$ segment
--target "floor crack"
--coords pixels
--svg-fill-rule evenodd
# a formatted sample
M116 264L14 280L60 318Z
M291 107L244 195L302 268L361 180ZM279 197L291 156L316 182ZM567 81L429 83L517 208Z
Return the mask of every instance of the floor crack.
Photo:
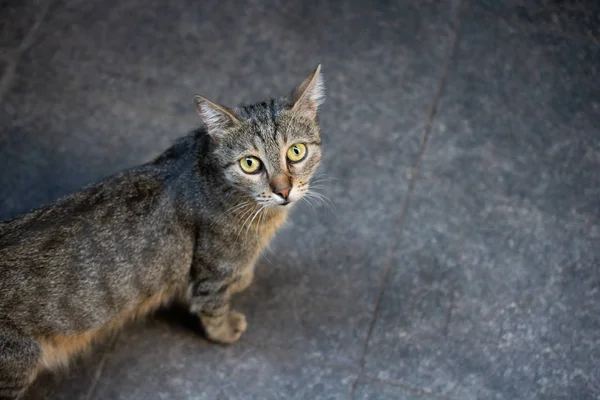
M400 240L400 228L405 214L410 202L410 199L416 183L423 156L427 146L430 135L432 124L437 112L438 104L445 85L448 72L457 45L462 18L462 10L468 0L462 0L458 7L458 10L454 18L450 23L452 33L439 78L434 97L425 122L422 140L410 173L407 192L401 204L397 222L399 228L386 253L386 261L381 271L379 290L376 299L373 313L362 348L359 364L359 372L351 384L350 393L349 397L353 400L358 381L366 376L364 372L368 347L374 328L380 312L381 304L390 272L394 252Z
M120 333L115 333L109 340L109 344L107 348L102 352L102 357L97 367L86 395L84 400L91 400L93 397L101 377L104 370L105 365L110 353L113 351L120 336Z

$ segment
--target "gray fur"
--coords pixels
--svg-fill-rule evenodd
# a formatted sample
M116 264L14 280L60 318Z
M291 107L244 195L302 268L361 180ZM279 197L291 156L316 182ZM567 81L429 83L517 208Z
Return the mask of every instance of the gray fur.
M291 205L282 205L282 199L272 193L273 181L282 178L293 185L290 200L295 203L308 189L308 183L321 158L316 109L321 98L321 78L319 68L290 97L229 110L197 97L198 108L206 127L186 135L154 161L108 178L46 206L11 220L0 222L0 400L12 400L19 397L40 369L52 367L55 360L50 353L61 346L69 347L88 333L92 336L115 323L173 300L185 302L202 321L208 338L229 344L239 339L246 327L244 316L229 309L230 296L251 284L255 260L287 215ZM253 154L262 160L265 168L259 175L247 175L240 169L239 159ZM295 165L285 162L286 150L291 144L306 143L309 153L305 160Z

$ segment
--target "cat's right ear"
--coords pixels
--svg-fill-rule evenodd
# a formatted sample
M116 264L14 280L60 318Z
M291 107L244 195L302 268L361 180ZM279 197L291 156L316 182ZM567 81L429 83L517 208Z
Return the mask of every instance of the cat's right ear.
M239 123L239 120L234 111L224 106L212 102L201 96L197 95L194 98L197 110L203 121L208 133L212 136L217 138L225 135L227 131Z
M304 115L312 119L316 118L318 108L322 103L324 99L324 89L323 80L321 72L321 65L319 64L311 75L306 79L293 91L291 96L292 112Z

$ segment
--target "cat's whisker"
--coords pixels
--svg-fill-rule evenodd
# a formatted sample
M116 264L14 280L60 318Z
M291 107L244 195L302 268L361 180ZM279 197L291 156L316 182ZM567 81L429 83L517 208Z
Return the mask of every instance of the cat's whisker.
M306 186L307 189L313 188L317 188L328 189L332 186L329 183L321 181L317 181L315 182L311 182L307 185Z
M335 205L331 199L325 195L321 193L314 191L309 191L308 193L311 195L321 199L326 202L328 202L331 206L335 207Z
M246 200L246 201L239 202L235 204L226 210L222 215L226 215L226 214L231 212L236 209L241 207L249 203L250 202Z
M262 256L269 264L270 264L274 266L275 265L264 253L263 251ZM267 248L272 252L273 252L268 245Z
M339 178L333 176L325 175L314 176L310 181L310 183L322 183L332 181L339 181Z
M226 215L236 210L237 209L241 208L249 203L249 201L245 201L240 203L239 203L232 207L223 214L224 215Z
M254 221L257 217L257 215L259 219L257 220L256 221L259 228L258 230L260 230L261 225L260 224L260 220L263 217L267 210L268 206L269 205L265 204L261 206L260 207L254 215L248 226L246 230L246 239L245 237L244 242L245 244L249 236L250 230Z
M301 199L305 200L307 204L311 207L312 211L316 214L316 208L313 202L312 201L309 196L303 196Z
M314 188L318 189L322 189L324 190L328 189L328 187L323 185L318 185L319 184L315 185L310 185L309 189L314 189Z
M263 221L265 216L267 212L266 208L265 210L261 215L258 222L258 224L262 229L263 223Z
M211 226L211 228L220 223L224 220L226 216L231 214L235 212L237 210L241 210L245 208L249 203L249 201L243 201L245 202L238 203L230 208L226 211L220 215L216 219Z
M326 196L320 193L313 191L308 191L305 196L316 199L321 200L324 204L328 204L329 205L333 208L335 208L335 204Z
M241 220L245 218L244 222L242 223L241 227L238 231L234 245L237 244L237 240L239 239L240 235L244 228L247 222L252 216L255 209L251 206L249 209L245 211L238 221L238 225Z
M237 226L241 221L247 214L249 212L252 210L252 204L247 204L242 207L238 208L240 209L235 210L234 214L239 214L234 216L234 220Z
M264 225L263 224L265 216L268 212L269 208L268 204L265 204L262 209L258 220L257 221L258 230L260 231ZM268 242L267 245L268 247Z
M262 224L264 216L267 214L268 210L268 208L265 208L265 211L262 213L261 218L261 229L263 225ZM266 247L271 253L275 254L270 245L270 242L268 242L266 243ZM274 265L273 263L270 264ZM265 220L264 222L266 222Z
M250 203L245 206L237 210L238 214L239 212L239 217L237 221L238 223L242 221L245 217L255 209L256 205L251 203Z
M250 221L246 230L246 235L247 235L254 221L259 214L264 210L266 206L263 205L258 209Z
M256 208L250 207L240 218L239 222L242 222L243 219L243 223L241 223L241 227L240 230L244 230L242 229L246 226L245 225L252 216Z
M316 205L314 202L316 200L321 200L320 203L325 204L329 206L329 205L330 204L326 203L320 199L317 198L309 195L306 195L304 198L309 205L316 211L317 206Z
M248 225L246 231L244 242L245 243L248 236L248 234L253 222L256 217L256 216L267 206L258 204L259 209L252 208L251 211L244 221L237 235L236 239L236 243L245 227L247 223Z

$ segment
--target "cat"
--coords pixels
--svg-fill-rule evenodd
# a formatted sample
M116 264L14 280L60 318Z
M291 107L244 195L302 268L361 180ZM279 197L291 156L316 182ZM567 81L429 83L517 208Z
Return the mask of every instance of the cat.
M285 221L291 207L308 192L310 179L321 161L321 143L317 112L324 97L321 65L288 96L252 105L228 108L196 95L195 104L205 126L180 139L153 161L115 175L22 216L0 223L0 400L20 399L40 371L68 365L68 361L105 335L132 319L175 301L184 303L192 314L198 316L208 339L227 344L236 342L247 328L246 316L229 308L231 295L247 288L253 280L254 265L259 255Z

